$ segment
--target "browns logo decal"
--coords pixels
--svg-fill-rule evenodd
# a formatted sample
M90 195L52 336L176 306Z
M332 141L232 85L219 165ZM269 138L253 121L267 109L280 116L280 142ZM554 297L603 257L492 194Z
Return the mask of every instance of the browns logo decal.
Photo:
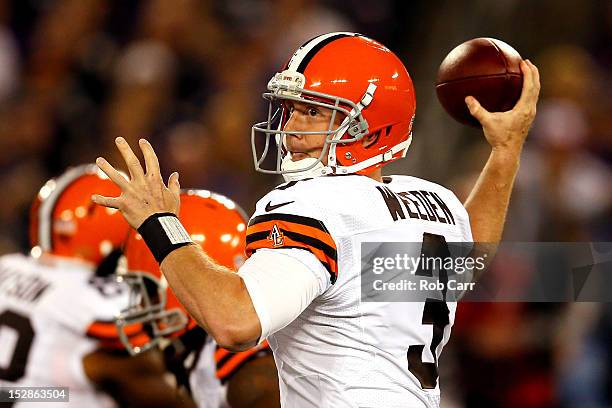
M276 223L275 223L272 228L269 235L268 235L267 239L271 241L274 248L283 246L284 244L284 236L283 234L278 227Z

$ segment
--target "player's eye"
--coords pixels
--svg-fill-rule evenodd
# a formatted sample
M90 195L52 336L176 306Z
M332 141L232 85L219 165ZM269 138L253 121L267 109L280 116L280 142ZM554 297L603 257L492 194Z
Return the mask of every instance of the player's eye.
M316 117L319 113L319 111L315 108L309 108L307 111L308 116L312 117Z

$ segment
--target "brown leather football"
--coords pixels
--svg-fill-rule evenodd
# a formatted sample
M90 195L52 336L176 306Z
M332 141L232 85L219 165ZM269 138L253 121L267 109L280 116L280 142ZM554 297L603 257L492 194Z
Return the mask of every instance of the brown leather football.
M491 112L502 112L512 109L520 97L523 77L520 68L521 57L517 51L503 41L491 38L477 38L465 42L453 49L445 58L439 67L436 86L436 90L439 101L446 111L455 119L461 123L473 126L480 127L480 123L470 114L464 100L466 96L470 95L476 98L484 108Z

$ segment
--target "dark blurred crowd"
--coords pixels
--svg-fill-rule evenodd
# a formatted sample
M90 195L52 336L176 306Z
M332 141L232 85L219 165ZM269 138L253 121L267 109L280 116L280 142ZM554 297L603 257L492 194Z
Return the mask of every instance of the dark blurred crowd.
M257 199L281 180L253 172L249 127L265 115L266 105L260 96L268 80L300 43L324 31L359 31L388 45L405 62L417 88L417 112L413 143L406 160L394 164L392 171L442 182L464 199L489 153L481 133L452 122L436 102L434 88L437 66L450 49L471 37L492 36L508 42L540 68L543 85L537 118L525 149L504 239L519 241L612 241L612 3L604 1L545 0L536 2L513 0L424 1L294 0L2 0L0 6L0 182L4 190L0 215L0 253L27 250L27 221L29 205L41 184L68 166L89 162L102 155L120 165L112 140L121 135L134 145L141 136L150 139L159 154L164 175L179 170L182 186L207 188L231 196L250 213ZM531 407L556 406L587 407L612 406L611 371L612 308L606 304L513 304L474 304L459 308L457 329L443 358L442 393L446 406Z

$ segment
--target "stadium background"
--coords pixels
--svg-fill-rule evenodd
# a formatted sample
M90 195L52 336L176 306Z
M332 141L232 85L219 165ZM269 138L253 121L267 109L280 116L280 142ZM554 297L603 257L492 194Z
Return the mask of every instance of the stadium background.
M28 250L27 231L28 206L42 183L68 166L92 161L101 154L120 164L112 142L119 135L134 144L139 137L149 137L161 158L163 172L180 171L182 185L211 189L230 196L251 212L257 199L281 180L254 172L250 147L250 125L264 116L267 108L260 96L267 81L297 45L321 32L345 30L361 32L388 45L405 63L417 88L417 112L413 143L406 160L394 164L391 172L415 175L443 183L464 199L489 152L480 132L455 124L442 110L434 95L436 68L448 51L469 38L488 35L508 42L541 69L542 89L537 118L524 152L504 239L520 241L612 241L612 2L560 0L377 1L255 0L202 1L188 0L0 0L0 185L4 186L0 214L0 254ZM608 304L511 304L461 306L453 336L440 361L443 407L497 407L612 407L612 307Z

